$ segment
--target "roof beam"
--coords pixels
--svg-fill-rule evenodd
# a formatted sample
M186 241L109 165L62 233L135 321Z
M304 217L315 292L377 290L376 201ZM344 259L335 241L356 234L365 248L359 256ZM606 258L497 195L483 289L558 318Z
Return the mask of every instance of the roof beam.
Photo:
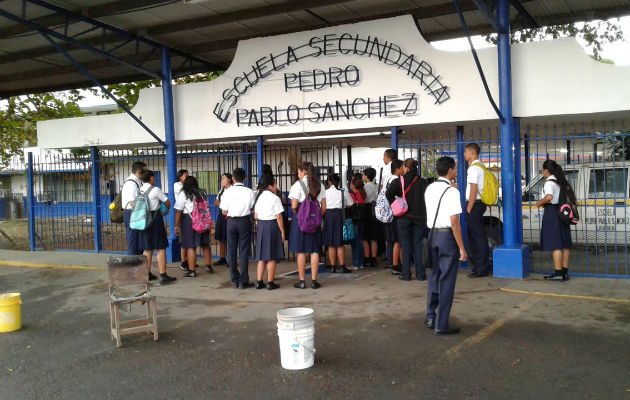
M85 17L92 18L96 18L122 13L166 3L169 0L120 0L104 4L85 8L81 10L77 9L72 11ZM61 25L67 23L67 16L59 13L54 13L38 18L31 20L41 26L49 28L57 25ZM0 39L5 39L10 37L27 33L36 32L33 28L21 24L17 24L6 27L0 28ZM76 19L70 19L70 22L77 22Z
M530 13L527 10L519 0L510 0L511 5L517 10L519 16L522 17L530 28L540 28L540 26Z

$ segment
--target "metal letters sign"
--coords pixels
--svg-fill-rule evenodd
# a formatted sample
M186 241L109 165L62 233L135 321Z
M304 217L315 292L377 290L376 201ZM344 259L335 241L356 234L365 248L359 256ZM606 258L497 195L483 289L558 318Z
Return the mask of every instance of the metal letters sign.
M273 73L278 72L304 59L326 56L345 55L361 56L371 58L402 72L418 84L433 100L435 104L441 104L449 100L448 87L441 82L441 77L435 74L430 64L412 53L408 54L397 44L380 39L376 36L345 33L310 37L309 41L299 46L287 46L287 50L281 53L270 53L256 60L251 67L234 77L231 86L224 90L220 101L214 106L213 114L221 121L226 123L242 96ZM301 106L293 103L287 107L269 106L261 106L253 108L235 108L235 119L237 126L260 126L264 127L291 124L306 121L314 123L343 120L414 115L419 109L418 95L414 92L408 92L365 97L314 102ZM355 64L297 72L284 72L284 92L298 90L304 92L317 91L335 87L354 87L360 83L362 76L361 71Z

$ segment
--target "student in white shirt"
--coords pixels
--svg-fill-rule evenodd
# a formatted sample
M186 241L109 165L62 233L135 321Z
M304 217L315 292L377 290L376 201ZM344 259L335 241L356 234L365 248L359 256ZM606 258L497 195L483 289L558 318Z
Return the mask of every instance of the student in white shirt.
M386 268L391 268L393 273L399 273L403 270L401 269L402 257L402 250L398 232L398 225L397 227L398 218L394 217L391 223L383 223L387 252L388 264ZM392 182L398 179L404 172L402 160L394 159L389 163L391 168L391 175L382 190L387 190Z
M396 150L391 148L384 151L383 158L384 167L381 167L381 173L379 174L380 178L378 183L379 187L379 192L386 188L387 183L391 180L393 168L391 166L391 162L398 159L398 154Z
M228 263L230 267L231 280L236 288L245 289L252 287L254 285L249 281L248 268L248 264L251 245L251 236L252 228L251 213L254 206L255 199L255 195L252 189L244 186L246 175L244 168L235 168L232 173L233 181L233 185L224 192L220 205L223 215L228 216L227 227L227 241ZM240 273L237 269L237 260L239 261L240 267Z
M146 163L139 161L135 161L132 166L132 173L124 182L121 191L121 202L123 210L123 219L126 231L126 253L129 255L138 255L143 253L138 246L138 231L131 229L129 225L132 208L135 200L142 185L141 177L143 172L146 171ZM155 277L151 275L153 279L157 279Z
M184 181L183 188L176 200L174 207L176 211L175 218L175 233L180 236L182 248L187 254L188 262L185 277L197 277L196 271L197 247L201 247L206 270L209 274L214 272L211 265L210 230L200 233L194 230L192 216L196 202L206 202L207 207L207 194L203 190L199 188L197 178L190 176Z
M189 175L188 170L182 169L177 172L176 177L176 181L173 186L174 192L174 198L176 201L183 188L183 184L185 180ZM180 255L181 257L181 261L180 268L184 271L188 271L187 252L182 246Z
M326 201L326 214L324 219L323 238L323 243L328 249L328 255L330 263L327 267L330 272L337 273L337 268L336 263L338 258L339 263L339 267L342 273L350 273L353 271L346 267L345 258L345 245L343 239L343 232L345 208L351 207L354 203L349 193L342 188L340 188L341 180L338 174L330 174L328 178L328 188L325 193Z
M559 281L565 281L569 280L568 271L570 251L572 243L570 226L562 222L559 217L560 197L563 188L568 202L575 204L576 201L574 192L567 180L563 170L554 160L546 160L543 164L542 174L546 179L543 189L543 198L536 203L537 207L544 207L540 239L541 247L543 251L551 251L554 267L554 273L545 277L546 280Z
M214 205L219 208L219 210L215 226L214 238L219 244L219 254L220 258L212 265L218 266L225 265L229 268L226 257L227 253L227 216L223 215L222 211L220 207L222 197L226 190L229 189L232 184L232 175L229 173L223 173L221 177L221 189L217 196Z
M383 232L383 228L382 223L375 218L374 214L371 210L366 215L362 241L364 250L364 268L369 263L371 267L377 267L378 240L382 240ZM362 176L366 198L365 200L369 208L374 208L378 193L378 187L375 182L376 172L375 168L368 168L363 171Z
M256 250L256 259L258 260L256 289L261 289L265 287L263 276L265 268L267 266L267 283L266 288L271 291L280 287L274 281L276 266L276 260L284 258L284 242L285 238L283 214L284 208L280 199L276 194L277 190L277 185L273 175L266 174L262 176L259 186L260 189L255 201L254 214L257 221Z
M171 283L177 279L166 274L166 249L168 246L168 239L161 211L161 203L165 204L168 210L171 205L167 197L159 187L155 187L155 177L153 171L148 170L142 173L142 180L143 184L140 189L140 193L146 195L149 200L152 221L148 228L139 232L138 236L139 248L143 253L147 259L149 276L151 275L152 257L154 251L157 251L157 258L160 276L158 281L162 284Z
M425 195L428 228L430 228L430 259L433 269L428 288L426 317L424 323L427 328L434 329L436 334L443 335L459 333L459 329L449 326L449 316L452 305L459 261L465 261L467 256L462 237L459 217L462 211L459 190L451 185L457 174L455 159L449 157L442 157L437 160L436 167L439 179L427 187Z
M488 276L490 269L488 240L484 231L483 215L488 207L481 200L485 182L483 164L479 161L480 149L478 143L470 143L465 146L464 154L464 158L469 164L466 183L467 183L466 194L467 208L467 234L470 257L469 257L473 265L473 271L467 277L475 278Z
M289 251L296 253L298 266L299 282L294 284L294 288L305 289L306 256L309 254L310 258L312 282L311 287L315 290L322 286L317 282L317 276L319 264L319 256L322 246L321 228L312 234L302 232L299 227L297 215L300 205L305 201L307 195L313 201L319 202L323 216L326 212L326 205L325 192L316 174L314 166L311 162L302 162L298 167L298 181L293 184L289 192L288 196L291 201L291 206L293 214L290 230L289 247Z

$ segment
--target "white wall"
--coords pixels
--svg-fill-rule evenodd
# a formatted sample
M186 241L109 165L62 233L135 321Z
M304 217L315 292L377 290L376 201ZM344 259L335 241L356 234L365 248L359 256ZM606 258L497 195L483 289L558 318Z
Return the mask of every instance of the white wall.
M253 39L240 42L233 63L222 76L210 82L174 86L176 137L178 141L187 141L357 129L442 123L461 123L497 119L488 102L471 55L468 51L448 52L437 50L422 38L411 16L397 17L271 37ZM386 40L398 44L403 51L429 63L442 84L448 87L449 100L437 105L419 81L408 77L401 68L385 64L374 57L336 54L328 56L308 57L293 63L263 79L239 98L235 108L250 109L264 106L285 108L293 104L306 108L313 100L323 104L329 101L395 95L412 92L417 94L419 110L413 115L330 121L316 123L307 121L271 127L237 126L234 109L226 122L220 121L213 113L216 104L222 100L222 93L232 87L236 78L252 68L261 57L287 52L287 46L308 48L309 38L333 34L339 36L345 32L363 37L377 36L381 43ZM531 117L630 110L630 68L600 63L588 57L573 38L535 43L513 45L513 107L515 116ZM152 137L127 115L117 114L38 122L38 145L47 148L143 144L153 142ZM296 90L285 91L284 74L317 69L326 70L330 67L343 67L356 64L360 72L360 82L355 86L307 92ZM161 94L161 88L142 90L139 103L133 110L157 135L164 138ZM494 97L498 103L496 47L477 51Z

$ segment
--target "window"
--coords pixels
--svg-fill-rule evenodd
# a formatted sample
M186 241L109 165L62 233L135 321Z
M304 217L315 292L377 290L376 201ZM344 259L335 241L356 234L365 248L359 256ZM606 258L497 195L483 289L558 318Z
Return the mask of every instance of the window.
M537 201L541 199L542 191L545 180L541 175L539 180L534 183L523 195L523 201Z
M217 194L219 191L219 171L198 171L197 174L198 184L200 188L204 190L209 194Z
M590 172L588 197L591 199L600 199L625 198L627 191L627 168L611 168L609 169L594 169Z

